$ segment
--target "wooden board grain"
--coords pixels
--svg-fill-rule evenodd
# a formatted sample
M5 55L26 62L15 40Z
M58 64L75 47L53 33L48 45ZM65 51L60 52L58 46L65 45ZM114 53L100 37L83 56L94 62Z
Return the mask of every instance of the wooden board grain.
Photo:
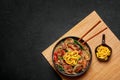
M109 28L99 16L94 10L92 13L85 18L80 22L77 24L71 29L57 40L55 42L42 52L43 55L52 67L55 68L53 67L52 58L52 51L56 43L61 39L68 36L75 36L80 37L94 25L100 20L102 21L99 25L86 36L83 38L84 40L88 39L88 38L102 29L106 27L108 27L108 29L103 32L95 37L87 43L90 45L90 46L92 50L92 61L91 65L89 69L85 74L81 76L76 78L72 78L72 79L68 77L62 76L62 75L58 73L62 79L63 80L120 80L120 63L119 65L120 59L120 42L117 38ZM112 50L112 54L111 58L109 62L99 62L96 58L95 54L94 50L95 52L95 47L99 45L100 43L101 45L102 34L105 34L106 36L106 42L110 47L111 45Z

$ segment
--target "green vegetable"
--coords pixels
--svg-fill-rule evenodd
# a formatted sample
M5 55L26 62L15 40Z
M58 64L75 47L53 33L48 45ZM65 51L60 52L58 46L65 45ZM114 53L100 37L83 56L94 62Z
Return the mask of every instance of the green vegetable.
M82 47L81 43L76 40L74 40L74 43L78 45L79 45L80 49L83 50L84 50L83 45Z
M63 67L61 65L57 65L57 66L60 71L64 71Z
M63 57L59 56L58 57L59 60L63 60Z
M78 60L80 60L82 58L80 57Z
M68 52L68 50L66 49L63 50L66 52Z

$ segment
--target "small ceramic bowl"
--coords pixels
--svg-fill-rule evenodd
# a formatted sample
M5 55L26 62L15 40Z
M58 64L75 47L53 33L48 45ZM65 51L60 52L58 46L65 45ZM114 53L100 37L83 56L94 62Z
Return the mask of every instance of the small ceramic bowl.
M105 34L103 34L102 39L102 44L101 44L95 48L95 54L98 60L103 62L107 62L109 60L112 53L112 48L105 43ZM107 55L108 59L107 60L99 58L99 56L98 58L96 52L97 54L97 49L101 46L107 47L110 51L110 55L108 57Z

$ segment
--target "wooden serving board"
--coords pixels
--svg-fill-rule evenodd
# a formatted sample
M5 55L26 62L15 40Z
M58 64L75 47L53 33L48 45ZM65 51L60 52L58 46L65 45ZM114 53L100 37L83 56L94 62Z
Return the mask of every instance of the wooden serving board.
M77 24L71 29L57 40L55 42L42 52L43 55L52 67L55 68L53 67L52 56L52 51L56 43L63 38L69 36L73 36L80 37L84 34L93 26L100 20L103 21L86 36L83 39L85 40L89 38L89 37L103 29L103 28L108 27L105 31L101 33L89 41L88 42L88 43L90 46L92 50L92 62L89 69L86 73L81 76L74 78L70 79L72 78L66 77L58 73L62 79L63 80L120 80L120 42L117 38L109 28L99 16L94 10L92 13L85 18L80 22ZM102 35L103 34L107 35L106 36L106 42L110 47L111 45L112 50L112 54L110 60L107 62L99 62L96 57L95 55L95 51L96 45L97 47L100 43L101 45Z

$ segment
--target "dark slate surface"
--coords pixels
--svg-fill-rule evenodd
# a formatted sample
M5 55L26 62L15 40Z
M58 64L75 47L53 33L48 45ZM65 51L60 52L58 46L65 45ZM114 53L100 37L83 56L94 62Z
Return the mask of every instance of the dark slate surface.
M80 21L95 9L97 12L102 18L119 39L120 39L120 11L119 7L120 5L120 1L118 0L0 0L0 47L1 45L0 54L0 80L61 80L59 76L56 73L50 66L43 56L42 57L41 52L45 49L57 39L70 29L78 22Z

